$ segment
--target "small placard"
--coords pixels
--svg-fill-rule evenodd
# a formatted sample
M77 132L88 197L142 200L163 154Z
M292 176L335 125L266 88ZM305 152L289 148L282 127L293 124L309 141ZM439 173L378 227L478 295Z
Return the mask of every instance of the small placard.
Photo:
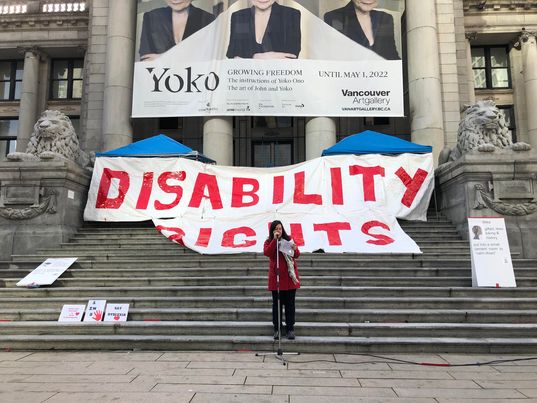
M80 322L82 319L86 305L63 305L58 322Z
M90 300L89 299L84 318L84 322L99 322L103 320L106 303L106 300Z
M50 285L72 265L78 258L49 258L16 284L18 287L38 287L42 285Z
M471 252L472 276L472 287L516 287L516 283L511 258L504 218L468 218L469 237Z
M106 307L106 311L104 319L105 322L123 322L127 321L127 319L129 308L129 304L112 304L108 303Z

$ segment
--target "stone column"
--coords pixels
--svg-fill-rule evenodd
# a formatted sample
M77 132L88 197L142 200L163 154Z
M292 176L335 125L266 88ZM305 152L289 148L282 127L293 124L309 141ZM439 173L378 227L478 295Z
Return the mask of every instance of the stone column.
M314 117L316 118L311 118L306 122L305 135L305 159L310 160L321 156L323 150L330 147L336 143L336 125L333 118L325 117Z
M38 101L39 79L39 67L41 52L35 48L23 49L24 53L24 66L22 82L22 88L19 111L19 121L16 150L18 152L25 152L35 123L38 117Z
M537 44L536 39L537 33L531 32L523 31L520 37L520 44L522 52L522 56L523 72L525 92L527 116L528 139L533 148L537 148L537 113L535 113L535 105L537 105Z
M465 32L466 42L466 47L467 69L467 76L468 96L468 100L471 105L476 104L475 92L475 88L474 75L472 65L471 45L471 41L476 39L478 33L474 32Z
M205 119L203 127L203 154L214 160L220 165L233 166L233 124L232 117L211 117Z
M435 164L437 164L439 154L445 145L444 134L441 83L440 76L440 65L435 1L406 0L407 50L411 129L411 138L413 142L432 146Z
M129 0L108 0L108 8L107 45L103 113L103 123L104 149L108 150L130 144L132 140L132 128L130 118L131 114L132 88L134 64L135 31L136 25L136 6L137 2Z

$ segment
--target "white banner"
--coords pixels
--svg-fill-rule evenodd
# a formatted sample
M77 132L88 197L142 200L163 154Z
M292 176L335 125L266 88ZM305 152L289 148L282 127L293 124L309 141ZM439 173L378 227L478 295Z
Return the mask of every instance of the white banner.
M404 116L401 50L401 17L404 7L404 0L374 1L359 4L346 0L324 0L236 1L216 17L222 2L198 1L185 8L188 0L175 5L162 1L138 2L137 60L135 64L132 117L225 116ZM186 10L189 18L180 42L172 35L177 30L172 25L172 11L178 15ZM262 36L256 28L259 10L269 13L270 17ZM359 22L356 16L359 10L365 20ZM371 33L360 24L370 24Z
M491 217L483 218L469 217L468 222L469 236L471 251L472 275L472 287L516 287L516 284L507 235L504 218L498 217Z
M374 253L397 252L420 253L417 245L407 237L398 225L396 218L424 220L434 184L432 154L406 154L391 156L369 154L361 156L345 155L322 157L291 166L272 168L230 167L210 165L181 158L97 158L84 214L85 221L139 221L152 219L166 236L202 253L226 253L259 252L268 232L268 224L275 219L282 219L303 251L311 251L321 248L328 252L355 252Z
M22 287L38 287L44 285L51 285L78 259L76 258L48 258L34 270L18 282L16 285Z

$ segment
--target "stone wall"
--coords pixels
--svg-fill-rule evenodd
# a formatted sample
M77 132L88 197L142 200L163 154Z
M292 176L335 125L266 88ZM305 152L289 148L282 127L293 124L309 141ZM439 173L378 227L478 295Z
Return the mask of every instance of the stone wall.
M10 162L0 163L0 240L0 260L10 260L12 255L34 254L37 249L56 246L62 242L66 242L82 224L82 215L87 197L87 191L91 176L90 172L69 161L55 161L47 162L37 161L35 162Z

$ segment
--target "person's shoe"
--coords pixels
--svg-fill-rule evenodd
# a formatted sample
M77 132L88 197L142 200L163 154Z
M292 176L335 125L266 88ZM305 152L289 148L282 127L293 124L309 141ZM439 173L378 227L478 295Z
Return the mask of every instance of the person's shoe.
M293 330L289 330L287 333L287 337L289 340L293 340L295 339L295 335Z
M279 333L277 329L276 331L274 331L273 339L276 340L279 338Z

